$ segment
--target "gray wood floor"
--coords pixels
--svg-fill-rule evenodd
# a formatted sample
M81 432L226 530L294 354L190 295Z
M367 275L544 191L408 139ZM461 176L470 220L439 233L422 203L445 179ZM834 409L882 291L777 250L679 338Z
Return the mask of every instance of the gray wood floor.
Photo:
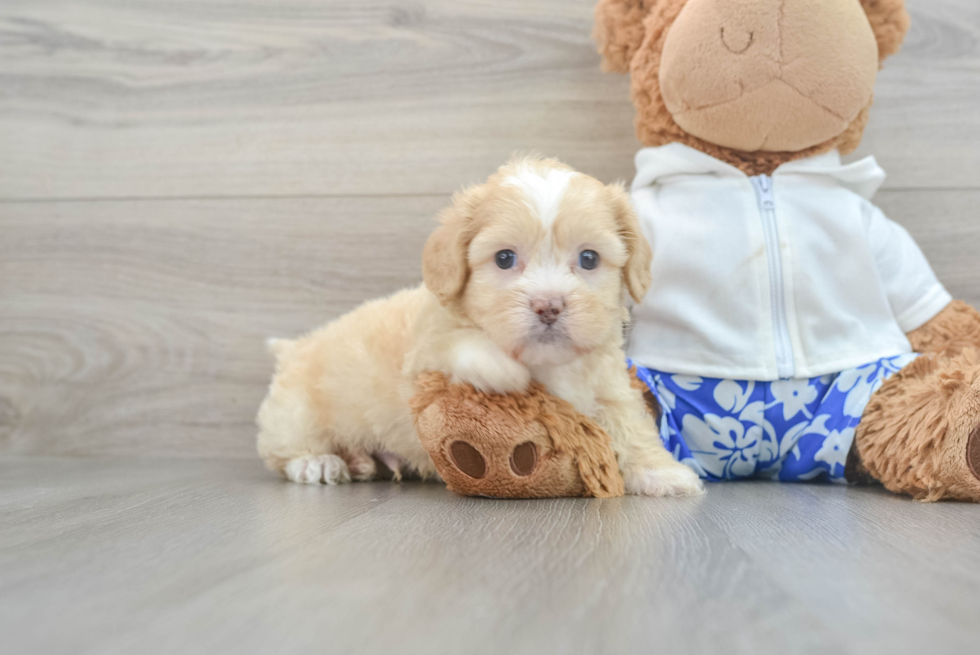
M975 506L962 504L922 505L873 489L758 483L714 485L703 498L663 501L630 497L610 500L493 501L456 497L439 485L374 483L336 487L295 485L278 480L254 462L45 458L0 459L0 628L6 653L84 654L141 653L616 653L970 653L980 639L980 521Z
M601 74L589 37L593 0L3 0L0 11L0 652L7 654L394 652L967 653L980 644L980 510L973 505L920 505L878 490L760 484L712 486L704 499L496 502L458 498L437 485L292 486L263 471L255 459L253 417L272 369L263 340L302 333L367 299L418 282L421 247L436 213L459 186L482 179L514 151L539 149L605 181L631 178L635 142L627 78ZM980 239L980 4L975 0L908 0L914 24L903 51L881 72L872 119L858 156L875 154L891 176L876 201L916 237L953 294L980 305L976 258Z

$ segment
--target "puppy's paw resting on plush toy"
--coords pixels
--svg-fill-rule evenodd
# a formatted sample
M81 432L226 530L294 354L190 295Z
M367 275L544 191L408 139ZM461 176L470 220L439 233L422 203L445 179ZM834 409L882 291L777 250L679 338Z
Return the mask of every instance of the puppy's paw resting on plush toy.
M657 468L637 469L627 472L624 476L626 494L660 497L673 496L691 496L705 494L704 485L696 473L682 464L675 464Z
M524 392L531 380L530 371L522 364L505 354L483 335L459 338L452 348L452 354L454 375L452 380L453 384L470 384L478 391L498 394Z

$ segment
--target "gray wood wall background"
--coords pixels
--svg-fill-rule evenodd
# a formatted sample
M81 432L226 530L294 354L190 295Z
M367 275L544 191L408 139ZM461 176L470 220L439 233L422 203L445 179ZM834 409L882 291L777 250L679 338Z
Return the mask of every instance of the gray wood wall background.
M606 181L631 178L635 141L627 78L602 74L590 38L593 0L4 0L0 7L0 454L252 457L254 415L272 368L263 339L301 333L373 297L419 281L420 250L436 213L460 185L481 180L515 150L537 149ZM980 303L980 3L975 0L908 0L914 23L904 49L881 73L872 120L859 155L874 153L891 176L877 203L912 232L953 294Z

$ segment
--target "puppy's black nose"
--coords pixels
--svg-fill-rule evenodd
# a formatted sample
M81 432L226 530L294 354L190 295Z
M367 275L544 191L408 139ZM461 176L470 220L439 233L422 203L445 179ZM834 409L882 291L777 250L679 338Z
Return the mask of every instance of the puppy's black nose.
M563 300L559 298L557 299L536 299L531 301L531 308L538 315L540 322L550 325L556 322L562 312L565 308L565 304Z

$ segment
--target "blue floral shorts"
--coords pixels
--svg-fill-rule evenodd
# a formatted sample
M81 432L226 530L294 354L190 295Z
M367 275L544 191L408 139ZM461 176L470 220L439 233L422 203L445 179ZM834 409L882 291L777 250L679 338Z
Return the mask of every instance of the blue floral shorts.
M689 466L703 478L713 481L742 479L755 477L783 481L823 481L844 482L844 467L857 425L872 394L892 375L914 360L915 353L891 357L843 372L810 379L783 379L770 382L736 381L670 374L637 366L638 377L652 390L661 407L660 435L665 445L677 460Z

